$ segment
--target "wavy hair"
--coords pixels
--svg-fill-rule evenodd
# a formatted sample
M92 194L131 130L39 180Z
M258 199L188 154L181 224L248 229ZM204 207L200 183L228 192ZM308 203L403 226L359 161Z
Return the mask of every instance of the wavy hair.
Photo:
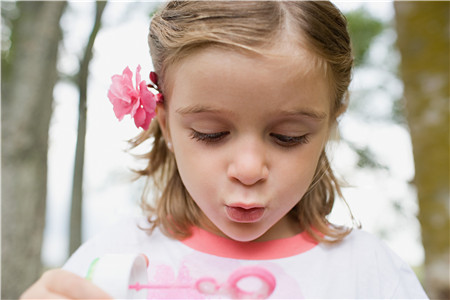
M312 52L327 72L332 92L331 118L334 124L339 115L346 109L353 62L352 50L345 17L332 3L324 1L169 1L152 18L148 40L154 68L159 77L158 86L163 94L165 90L165 76L168 68L195 52L208 47L219 47L252 53L263 53L288 29L298 37L298 45ZM145 169L136 171L139 176L147 177L147 182L142 199L142 207L151 224L150 231L157 227L170 236L180 239L190 236L190 227L194 225L199 226L201 212L185 188L178 172L175 160L172 154L167 148L159 124L155 120L149 129L130 141L133 149L149 139L152 144L151 150L140 157L148 161ZM326 153L323 149L310 187L303 197L289 214L298 220L299 226L318 241L332 242L340 240L348 234L351 229L334 225L327 220L337 197L342 197L340 185L332 171Z

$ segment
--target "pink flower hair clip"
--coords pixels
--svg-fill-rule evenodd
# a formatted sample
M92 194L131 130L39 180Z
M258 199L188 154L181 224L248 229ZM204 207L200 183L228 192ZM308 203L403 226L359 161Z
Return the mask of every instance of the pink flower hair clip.
M157 82L157 74L153 72L150 73L151 84L147 84L144 80L141 81L140 71L142 66L138 65L136 69L136 79L135 77L136 86L133 86L132 80L133 74L127 65L123 72L121 75L117 74L112 76L112 82L108 92L108 97L113 106L114 113L120 122L125 115L130 114L134 121L137 128L148 129L151 121L156 115L156 106L158 102L163 102L163 95L158 91ZM152 93L148 87L152 88L158 92L157 94Z

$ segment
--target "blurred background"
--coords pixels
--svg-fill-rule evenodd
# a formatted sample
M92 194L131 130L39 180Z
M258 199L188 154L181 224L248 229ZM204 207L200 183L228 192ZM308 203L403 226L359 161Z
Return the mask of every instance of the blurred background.
M142 180L133 181L132 169L143 165L129 154L127 141L139 133L130 118L118 123L106 96L111 76L121 72L128 65L133 71L140 63L143 79L152 69L147 42L149 19L160 3L145 1L141 2L47 1L14 2L2 1L1 6L1 146L1 226L2 230L1 299L15 299L47 269L62 266L70 254L84 241L123 218L140 214L139 203L143 186ZM347 184L344 195L356 220L362 224L363 229L380 237L413 268L431 298L449 299L449 29L449 2L334 2L347 17L355 51L355 69L349 111L340 121L340 141L330 143L331 162L336 171ZM351 225L351 218L344 202L338 202L330 218L333 223Z

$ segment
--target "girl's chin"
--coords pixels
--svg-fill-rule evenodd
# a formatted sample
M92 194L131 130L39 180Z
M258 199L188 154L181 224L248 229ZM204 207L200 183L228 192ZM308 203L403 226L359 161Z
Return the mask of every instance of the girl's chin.
M201 227L205 230L210 232L218 236L224 237L235 241L242 242L248 242L260 240L264 240L265 235L267 234L270 228L264 228L261 221L259 222L249 222L251 223L231 221L227 216L223 221L225 221L221 224L215 223L208 219L207 222L202 222L203 224Z
M257 241L265 236L266 230L262 230L261 228L257 226L253 223L237 223L237 226L231 226L234 228L227 228L227 230L222 231L222 235L230 239L240 242L246 242Z

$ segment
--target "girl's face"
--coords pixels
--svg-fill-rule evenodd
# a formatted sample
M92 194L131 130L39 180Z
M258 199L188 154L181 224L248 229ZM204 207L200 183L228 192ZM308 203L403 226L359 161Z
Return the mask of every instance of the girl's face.
M209 48L196 53L169 69L167 76L167 107L158 109L158 117L166 139L172 143L173 151L181 178L188 192L204 214L204 222L217 233L238 241L267 240L292 236L300 231L298 223L286 214L301 200L311 183L320 155L327 141L330 124L330 92L325 74L312 66L313 57L305 51L295 57L288 49L277 49L274 56L252 56L216 48Z

